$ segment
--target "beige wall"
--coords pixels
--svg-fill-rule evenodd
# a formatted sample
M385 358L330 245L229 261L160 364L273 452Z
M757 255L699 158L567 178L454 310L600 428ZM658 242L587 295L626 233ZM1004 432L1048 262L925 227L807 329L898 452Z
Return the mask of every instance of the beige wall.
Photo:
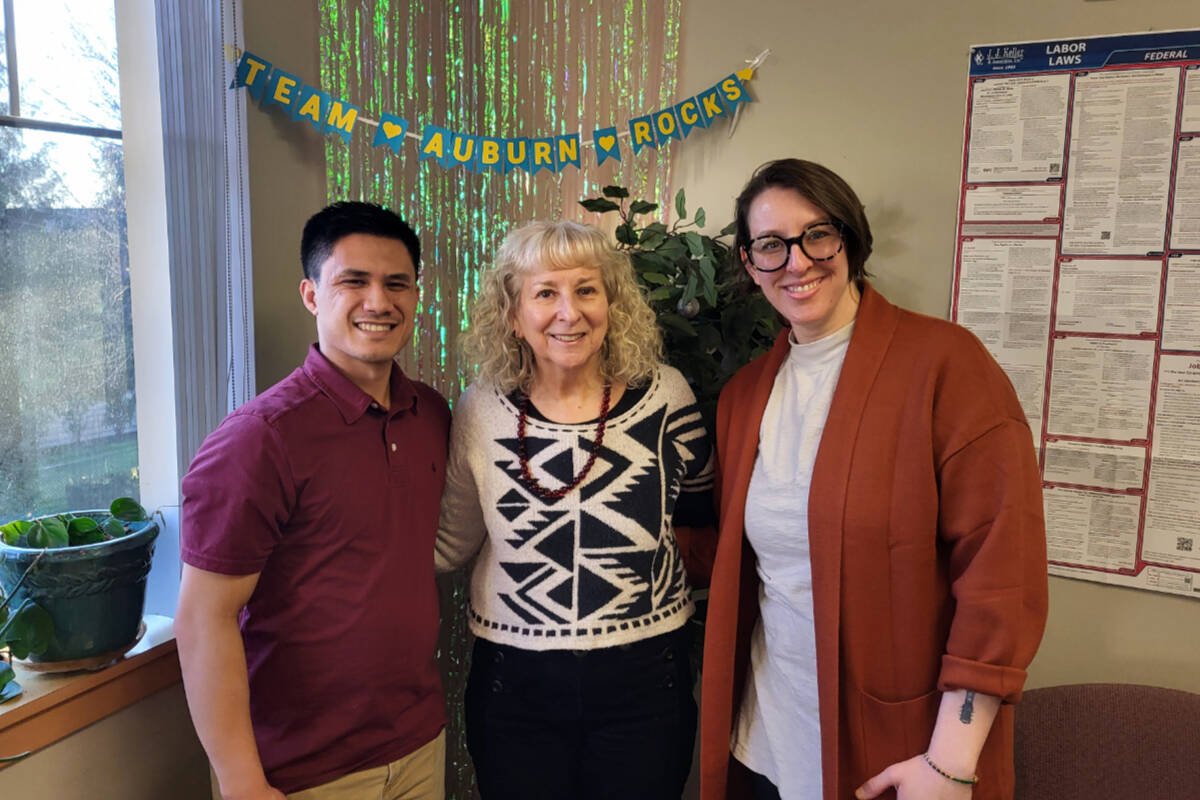
M42 798L46 800L164 800L206 800L210 799L208 764L190 723L182 687L177 685L145 699L42 750L27 759L0 771L0 798Z
M300 238L305 220L325 204L324 141L310 125L293 123L277 108L267 113L248 100L247 114L254 306L256 381L260 391L280 380L303 361L308 346L316 337L313 319L300 302L298 286L302 276L299 254ZM294 74L308 84L320 84L317 3L257 0L243 3L246 48Z
M732 219L732 200L755 166L774 157L798 156L821 162L844 175L864 199L877 245L868 265L884 293L896 303L926 313L946 317L952 276L957 189L961 168L968 48L974 44L1200 27L1200 6L1192 0L1102 0L1010 0L1001 4L968 0L931 0L922 3L843 0L834 3L748 2L735 8L722 0L688 0L683 25L681 92L698 91L767 47L773 52L751 84L757 103L745 107L732 139L719 129L675 146L675 184L686 188L690 202L704 205L715 228ZM1090 681L1144 682L1200 692L1200 601L1065 579L1051 579L1051 617L1042 647L1031 669L1030 686Z

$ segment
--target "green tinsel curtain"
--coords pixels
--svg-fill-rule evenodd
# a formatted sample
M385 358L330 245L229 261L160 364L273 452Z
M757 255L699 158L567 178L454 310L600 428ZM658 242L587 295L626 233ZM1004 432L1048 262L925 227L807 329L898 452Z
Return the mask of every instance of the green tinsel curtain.
M377 121L384 110L408 120L410 132L419 134L426 123L470 134L504 137L548 136L576 132L590 141L593 129L627 122L676 101L680 0L512 0L497 2L405 2L401 0L321 0L320 52L322 88L361 107L364 116ZM328 201L360 198L393 207L414 225L423 243L422 299L413 343L403 356L406 373L438 388L453 401L472 376L472 365L462 364L456 337L465 325L481 272L507 230L528 220L566 217L599 222L576 203L610 183L625 185L638 198L665 199L670 175L669 148L633 153L623 147L623 161L596 166L592 148L582 148L582 169L568 168L561 173L473 173L418 161L417 141L409 138L398 158L386 147L371 148L372 135L355 135L348 146L334 136L326 144ZM447 797L460 799L474 797L474 778L462 734L462 697L468 664L469 639L464 620L466 581L460 575L442 585L443 627L441 657L448 704Z

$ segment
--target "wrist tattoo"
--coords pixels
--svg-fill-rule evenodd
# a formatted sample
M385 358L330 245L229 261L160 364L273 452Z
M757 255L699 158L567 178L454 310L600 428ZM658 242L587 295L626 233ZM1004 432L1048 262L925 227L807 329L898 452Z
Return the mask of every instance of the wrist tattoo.
M960 721L964 724L970 724L973 718L975 691L968 690L965 694L965 698L960 710Z

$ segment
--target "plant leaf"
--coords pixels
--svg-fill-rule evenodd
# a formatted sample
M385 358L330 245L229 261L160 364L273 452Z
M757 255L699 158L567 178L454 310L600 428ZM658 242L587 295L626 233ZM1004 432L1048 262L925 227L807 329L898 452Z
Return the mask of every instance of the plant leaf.
M108 538L103 530L92 520L88 518L82 518L73 522L69 529L70 542L71 546L75 546L105 542ZM88 524L77 529L74 522L83 522Z
M646 282L658 285L668 285L672 283L672 279L669 277L663 274L655 272L644 272L641 276Z
M649 229L642 230L639 243L641 247L650 250L656 249L667 240L667 236L663 233Z
M619 243L630 246L637 244L637 236L632 226L627 222L617 226L615 233L617 239Z
M696 297L697 283L697 279L695 273L689 274L681 300L682 304L686 304Z
M700 258L706 254L703 240L700 234L692 231L688 231L682 234L690 255L694 258Z
M90 543L104 540L104 536L94 519L87 517L78 517L71 520L68 526L68 534L71 546Z
M33 523L27 520L21 520L17 519L10 522L0 527L0 536L6 544L13 545L17 545L18 540L25 535L28 530L33 527Z
M651 301L662 300L670 297L671 293L672 287L668 286L660 286L649 293L648 298Z
M675 207L677 216L681 221L687 217L685 191L682 187L677 193L675 197Z
M109 538L119 538L125 535L126 531L122 523L117 519L110 517L101 525L104 534Z
M677 235L675 236L667 237L663 243L657 248L664 257L673 262L684 257L687 252L687 248Z
M580 205L590 211L598 213L605 213L611 211L617 210L621 207L610 200L602 198L596 198L579 201Z
M614 198L629 198L629 191L623 187L615 185L603 186L602 193L605 197Z
M11 666L6 662L0 661L0 689L1 689L10 682L15 679L15 673Z
M658 209L658 204L644 201L634 201L630 206L629 211L631 216L650 212Z
M672 314L668 313L659 315L658 320L659 323L691 337L697 336L691 322L676 314Z
M701 207L695 212L694 223L697 227L704 227L706 220L705 208Z
M66 525L59 519L55 517L48 517L34 522L27 535L27 539L31 547L38 548L56 548L67 547L70 543Z
M30 603L22 607L11 619L5 637L13 656L19 659L27 658L31 654L41 654L48 648L53 638L53 620L48 613L38 605Z
M136 501L128 497L120 497L113 501L110 507L110 514L115 518L124 522L145 521L148 519L145 509Z
M722 236L734 234L736 231L736 221L731 222L721 229L720 234Z
M639 273L650 272L668 272L672 270L674 265L670 261L654 250L645 250L639 249L632 252L631 257L635 268Z

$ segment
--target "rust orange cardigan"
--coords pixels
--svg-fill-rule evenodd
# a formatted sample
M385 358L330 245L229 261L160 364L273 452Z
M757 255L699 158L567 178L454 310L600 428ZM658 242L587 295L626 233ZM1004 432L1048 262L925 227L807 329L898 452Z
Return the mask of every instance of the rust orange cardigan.
M975 800L1006 800L1012 796L1012 712L1043 631L1047 609L1047 573L1040 476L1030 431L1008 378L974 336L957 325L898 309L867 284L816 458L808 502L825 800L849 799L860 784L889 765L925 752L944 689L967 688L1004 699L979 761ZM745 499L758 444L760 421L777 372L789 351L785 330L771 351L738 372L721 394L717 424L720 531L713 558L702 679L700 772L702 800L749 796L741 769L730 765L730 734L742 691L758 604L754 555L743 537ZM690 556L704 560L698 540Z

